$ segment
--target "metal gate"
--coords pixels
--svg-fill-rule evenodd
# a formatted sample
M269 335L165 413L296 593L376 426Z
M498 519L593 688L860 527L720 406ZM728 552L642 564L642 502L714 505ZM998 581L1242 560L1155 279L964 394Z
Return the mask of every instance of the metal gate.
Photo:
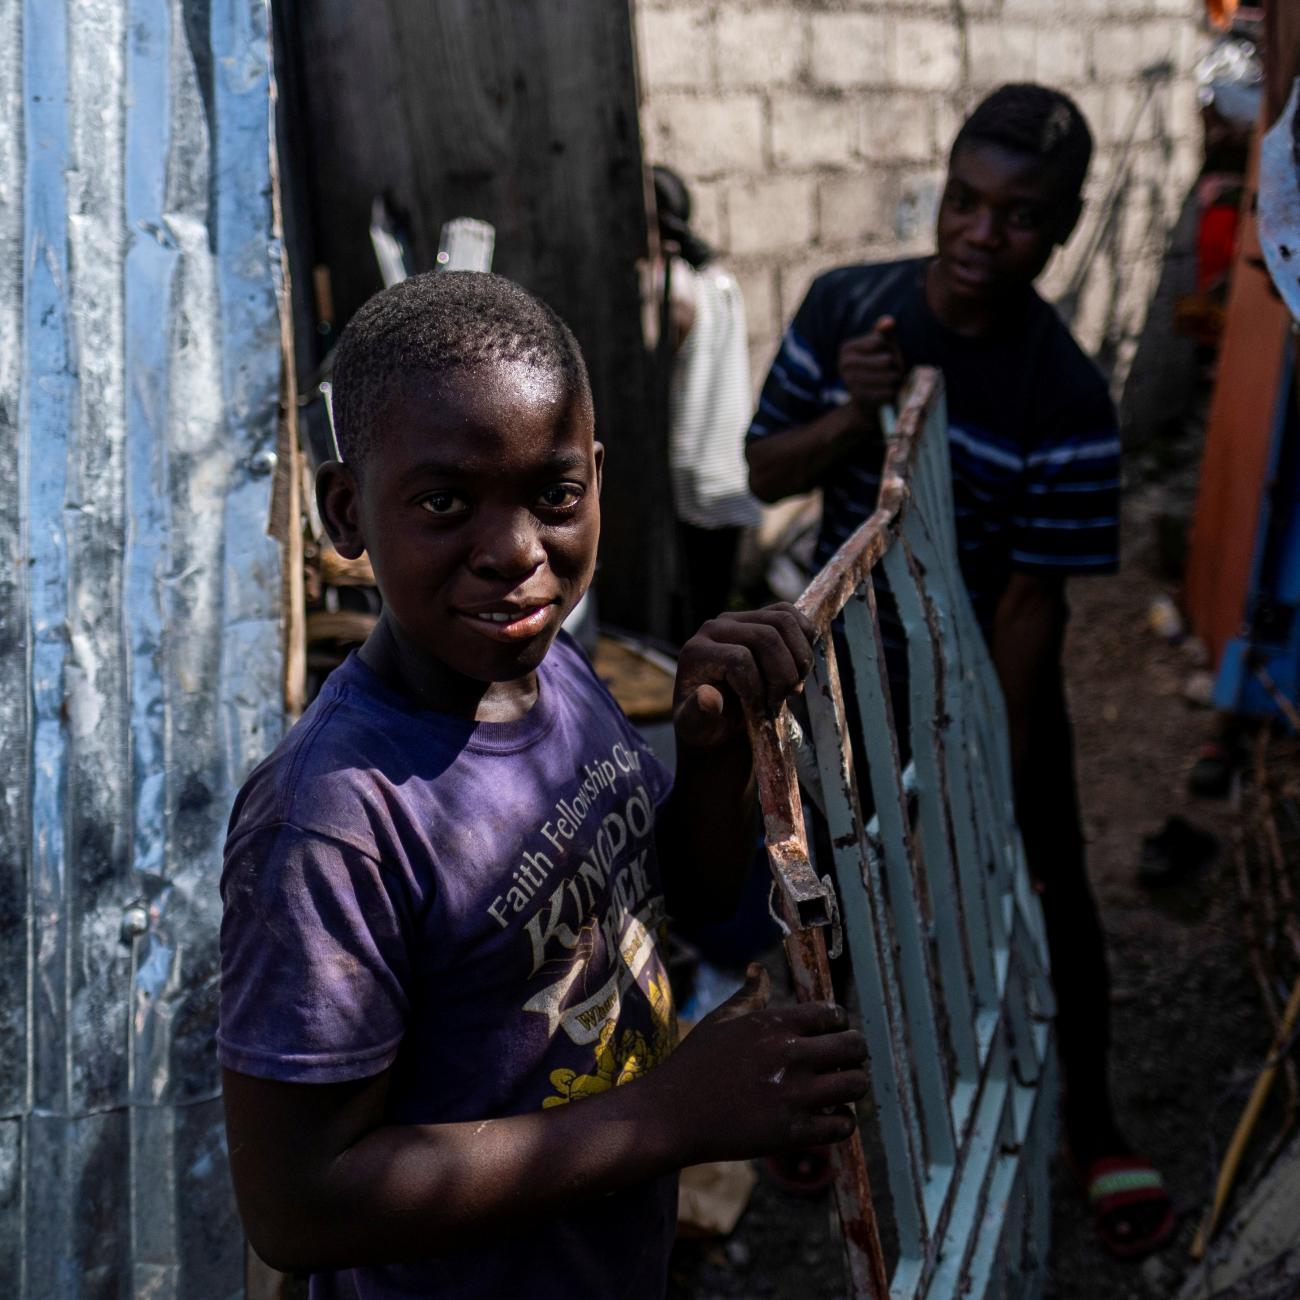
M1001 692L958 569L942 381L937 370L917 369L910 380L888 449L877 510L814 579L798 604L818 630L816 663L806 692L808 737L787 707L777 718L751 719L768 853L787 930L786 949L801 999L832 997L826 932L845 935L868 1049L876 1108L869 1137L878 1137L886 1170L898 1258L886 1261L860 1139L836 1148L836 1190L854 1295L871 1297L1037 1296L1043 1288L1049 1232L1048 1162L1054 1133L1055 1074L1045 933L1014 820L1008 745ZM895 728L873 576L886 576L906 638L909 735L901 738ZM810 800L822 807L834 866L812 865L799 777ZM857 707L846 709L846 684Z

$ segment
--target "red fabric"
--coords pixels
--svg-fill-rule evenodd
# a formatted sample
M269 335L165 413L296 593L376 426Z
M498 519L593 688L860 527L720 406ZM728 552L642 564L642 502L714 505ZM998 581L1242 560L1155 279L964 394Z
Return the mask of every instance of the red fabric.
M1197 291L1203 291L1212 288L1225 280L1233 258L1240 211L1236 204L1213 204L1202 213L1199 224L1197 247Z

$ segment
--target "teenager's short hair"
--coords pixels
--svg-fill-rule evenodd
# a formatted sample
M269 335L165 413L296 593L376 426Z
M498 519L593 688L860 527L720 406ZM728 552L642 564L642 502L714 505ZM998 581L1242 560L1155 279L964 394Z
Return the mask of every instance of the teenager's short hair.
M404 379L417 378L434 382L501 363L524 362L558 373L573 392L590 401L589 379L580 348L570 329L549 306L514 282L495 273L443 272L416 275L373 296L356 312L341 335L333 366L333 417L339 452L344 462L358 470L374 448L375 432L386 400Z
M989 143L1039 158L1057 174L1066 197L1072 201L1080 195L1091 158L1094 139L1076 103L1062 92L1032 83L1006 84L990 94L975 108L958 131L950 153L950 159L963 147L978 143Z

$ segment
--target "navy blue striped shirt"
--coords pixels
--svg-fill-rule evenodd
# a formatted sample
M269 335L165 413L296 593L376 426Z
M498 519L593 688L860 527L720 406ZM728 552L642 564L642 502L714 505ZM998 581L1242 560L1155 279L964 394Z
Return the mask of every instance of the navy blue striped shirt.
M1057 576L1112 572L1118 565L1120 441L1115 413L1103 375L1079 347L1054 310L1033 291L995 333L985 338L962 337L945 328L929 309L922 289L928 259L842 267L815 280L784 338L768 376L747 438L756 439L807 423L848 400L839 375L837 355L844 341L870 332L881 315L893 316L906 369L921 364L940 367L945 377L955 510L962 572L982 627L988 632L998 600L1013 572ZM865 445L827 475L816 561L820 567L873 510L878 492L880 448Z

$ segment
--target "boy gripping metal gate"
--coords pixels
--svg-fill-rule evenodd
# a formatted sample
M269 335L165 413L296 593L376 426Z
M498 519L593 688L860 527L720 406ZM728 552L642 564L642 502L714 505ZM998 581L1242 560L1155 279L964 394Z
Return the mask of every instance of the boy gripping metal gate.
M862 1144L857 1137L835 1149L836 1191L854 1297L1037 1297L1044 1283L1049 1228L1048 1163L1054 1131L1055 1072L1045 936L1014 819L1004 708L999 686L958 569L942 380L936 370L919 369L911 376L889 444L877 509L810 584L798 604L818 631L817 660L806 693L809 738L786 707L778 716L751 719L767 850L787 934L786 950L801 1000L831 998L826 927L846 937L870 1058L878 1133L886 1166L899 1254L890 1273L882 1248ZM911 761L902 765L871 578L878 569L887 577L907 639ZM836 882L811 864L798 773L811 797L824 808ZM838 663L831 627L841 618L849 662ZM846 711L844 682L851 682L860 724Z

